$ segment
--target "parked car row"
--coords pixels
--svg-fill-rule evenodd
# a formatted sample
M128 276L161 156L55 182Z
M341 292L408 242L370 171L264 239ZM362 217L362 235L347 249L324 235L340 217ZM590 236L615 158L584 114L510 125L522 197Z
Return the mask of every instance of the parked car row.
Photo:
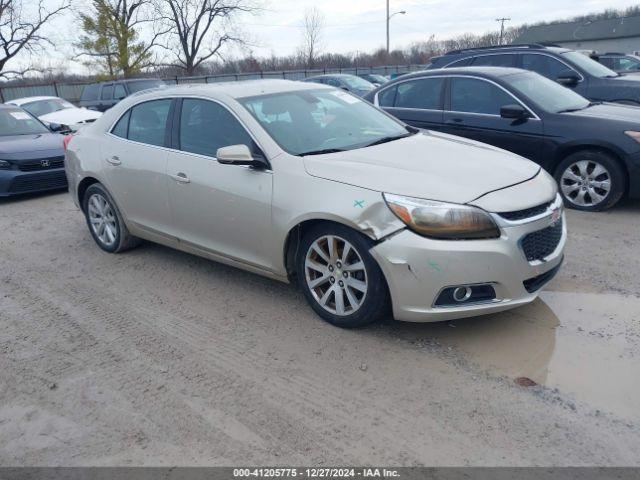
M130 249L146 239L286 282L297 281L311 307L324 319L343 328L365 325L391 312L397 320L432 321L479 315L529 304L560 267L567 235L561 198L554 179L538 165L510 152L470 140L416 129L342 89L316 83L279 80L255 81L167 87L128 97L71 137L66 150L66 170L72 199L82 211L92 237L102 250L115 253Z

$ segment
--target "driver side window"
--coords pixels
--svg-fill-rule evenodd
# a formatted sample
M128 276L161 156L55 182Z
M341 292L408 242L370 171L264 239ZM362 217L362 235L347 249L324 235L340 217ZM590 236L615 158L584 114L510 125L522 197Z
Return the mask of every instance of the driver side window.
M499 116L501 107L507 105L519 103L513 97L498 87L486 81L470 78L455 77L451 79L451 110L458 112L482 114Z
M208 100L183 98L180 120L179 148L183 151L215 157L218 149L222 147L239 144L247 145L253 151L253 140L237 119L224 107L217 103Z

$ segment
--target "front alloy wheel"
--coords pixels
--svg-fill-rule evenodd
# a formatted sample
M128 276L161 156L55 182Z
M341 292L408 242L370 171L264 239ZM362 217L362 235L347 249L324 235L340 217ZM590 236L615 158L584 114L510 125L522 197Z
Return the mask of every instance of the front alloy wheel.
M350 315L359 309L365 300L368 288L366 271L362 259L354 247L346 240L340 237L331 235L325 235L315 240L308 250L305 262L305 274L307 286L316 300L324 309L333 314L340 316Z
M373 322L388 314L390 302L386 281L379 266L369 252L374 243L366 236L345 226L328 222L324 222L311 228L302 238L297 259L297 276L307 300L317 314L334 325L347 328L362 326Z
M593 161L585 160L581 160L567 167L562 174L560 186L566 198L571 202L580 207L594 207L598 205L609 195L611 188L611 176L608 170L602 165Z
M612 207L621 199L624 193L627 179L625 172L619 161L609 153L601 150L589 149L570 154L560 162L555 171L555 177L566 206L575 209L591 211L600 211Z

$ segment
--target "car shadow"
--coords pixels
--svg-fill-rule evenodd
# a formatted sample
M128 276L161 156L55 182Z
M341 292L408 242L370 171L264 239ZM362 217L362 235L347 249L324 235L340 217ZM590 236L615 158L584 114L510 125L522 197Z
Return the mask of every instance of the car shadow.
M6 197L0 197L0 205L3 205L21 202L33 199L36 199L44 197L57 195L68 192L67 187L62 189L48 190L47 191L27 193L23 194L19 194Z

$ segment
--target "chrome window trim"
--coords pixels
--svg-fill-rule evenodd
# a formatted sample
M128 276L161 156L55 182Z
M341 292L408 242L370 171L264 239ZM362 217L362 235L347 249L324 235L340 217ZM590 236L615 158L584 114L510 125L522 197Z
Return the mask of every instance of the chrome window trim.
M172 95L149 99L144 100L133 104L125 110L113 121L109 127L104 133L109 136L123 141L138 145L142 145L160 149L171 152L177 152L217 161L216 157L189 152L169 147L161 146L135 141L115 135L112 132L118 122L125 114L138 105L152 101L182 99L188 98L209 101L216 103L227 110L239 123L242 126L266 157L267 153L243 120L239 118L237 114L225 104L218 100L205 96L194 94L172 94ZM271 167L271 159L267 157L266 159ZM271 168L262 170L266 172L272 172ZM244 167L251 168L250 166L242 166Z

